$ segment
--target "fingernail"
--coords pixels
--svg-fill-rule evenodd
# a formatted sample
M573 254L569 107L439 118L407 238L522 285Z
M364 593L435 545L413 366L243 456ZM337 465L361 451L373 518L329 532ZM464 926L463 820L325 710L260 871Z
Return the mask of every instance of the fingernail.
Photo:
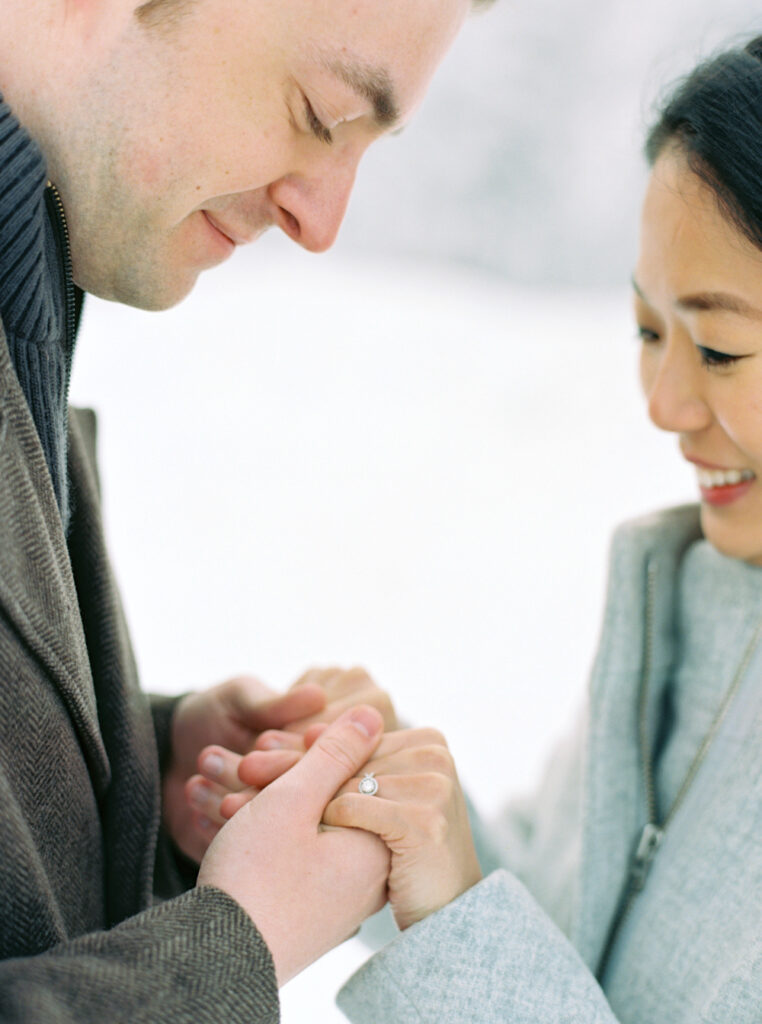
M224 762L222 757L218 754L211 753L205 756L202 760L202 768L205 774L215 777L220 776L224 769Z
M282 749L282 743L276 736L265 736L264 738L260 738L257 744L258 749L267 751L270 750L277 750Z
M205 817L200 817L198 820L198 826L203 830L207 830L211 825L211 820Z
M206 786L201 784L197 784L191 787L190 796L191 803L198 807L202 807L207 803L209 796L209 792Z
M381 717L379 713L368 707L360 706L351 712L350 719L353 726L367 738L372 738L380 731Z

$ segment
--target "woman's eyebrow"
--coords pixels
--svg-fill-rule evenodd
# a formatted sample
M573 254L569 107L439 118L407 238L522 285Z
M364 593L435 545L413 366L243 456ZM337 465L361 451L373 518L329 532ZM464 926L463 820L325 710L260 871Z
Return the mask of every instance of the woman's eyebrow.
M674 304L681 310L700 312L730 312L749 319L762 320L762 309L755 307L739 296L724 292L707 291L685 295L678 298ZM643 302L649 302L633 275L631 282L634 291Z
M675 304L681 309L692 311L714 311L731 312L746 318L758 320L762 319L762 310L753 306L737 295L723 292L702 292L680 297Z

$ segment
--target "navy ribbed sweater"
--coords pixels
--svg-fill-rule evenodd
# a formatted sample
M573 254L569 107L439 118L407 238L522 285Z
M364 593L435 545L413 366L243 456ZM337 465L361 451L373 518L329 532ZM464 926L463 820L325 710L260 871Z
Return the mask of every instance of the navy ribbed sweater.
M73 324L67 337L66 310L66 284L62 240L48 212L45 195L47 177L45 161L39 148L23 128L0 97L0 313L11 357L37 429L50 473L65 529L69 519L69 500L67 474L67 397L74 342Z

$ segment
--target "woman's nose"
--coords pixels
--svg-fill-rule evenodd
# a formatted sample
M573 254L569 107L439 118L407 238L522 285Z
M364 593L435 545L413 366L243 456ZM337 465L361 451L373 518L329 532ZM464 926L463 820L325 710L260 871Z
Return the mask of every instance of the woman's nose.
M691 432L703 429L711 423L712 415L706 399L703 377L705 373L695 346L687 340L671 339L659 343L659 351L650 350L648 345L644 346L641 367L641 374L648 407L648 414L653 423L662 430L681 433Z

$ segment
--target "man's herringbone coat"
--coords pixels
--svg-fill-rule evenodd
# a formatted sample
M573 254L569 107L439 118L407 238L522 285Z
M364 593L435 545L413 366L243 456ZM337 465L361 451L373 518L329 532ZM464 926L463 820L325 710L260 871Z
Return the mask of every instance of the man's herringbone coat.
M92 412L71 412L69 430L69 467L73 512L67 544L41 444L15 373L0 324L0 902L0 1019L4 1022L213 1022L272 1022L278 1020L278 996L269 951L244 912L223 893L209 888L181 893L180 875L160 831L159 749L166 741L172 703L157 700L152 707L139 689L130 643L104 545L95 457L95 421ZM159 904L155 892L174 897Z

